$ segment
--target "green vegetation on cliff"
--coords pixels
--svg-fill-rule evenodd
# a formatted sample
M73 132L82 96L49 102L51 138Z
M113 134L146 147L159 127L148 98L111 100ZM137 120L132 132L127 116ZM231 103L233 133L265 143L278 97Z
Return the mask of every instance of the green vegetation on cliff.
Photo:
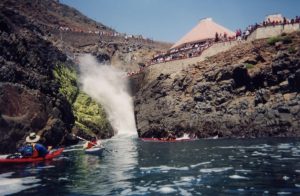
M290 44L292 41L292 39L289 35L283 34L281 36L277 36L269 38L267 41L268 44L273 46L278 42L282 42L284 44Z
M91 131L96 134L100 134L100 130L104 135L110 135L109 131L110 132L111 128L106 116L105 112L102 107L93 100L86 94L80 91L73 105L73 107L75 118L75 123L77 127L85 131L90 134L92 132Z
M89 135L100 135L104 137L111 136L112 129L107 119L104 109L98 104L90 97L79 89L77 83L77 74L74 68L63 65L57 65L54 70L54 75L57 80L60 84L60 88L59 91L65 96L72 106L72 108L75 118L75 126Z
M246 63L246 65L245 63L246 69L250 69L254 68L254 65L250 63Z
M63 65L57 65L54 70L54 76L60 84L60 88L59 90L67 99L72 106L74 103L79 92L79 88L77 86L77 75L75 70L71 68L69 68Z

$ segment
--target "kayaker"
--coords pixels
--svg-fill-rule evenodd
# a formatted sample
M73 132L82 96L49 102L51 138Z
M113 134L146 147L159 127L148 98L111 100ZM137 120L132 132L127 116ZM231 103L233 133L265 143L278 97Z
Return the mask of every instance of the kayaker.
M48 152L47 148L43 145L37 142L40 140L40 136L33 132L28 136L26 138L26 144L19 149L19 151L22 155L24 157L29 157L33 158L40 157L45 157L48 153Z
M88 149L93 147L99 145L97 142L97 138L95 137L93 137L91 141L87 141L84 145L83 147L84 149Z
M159 138L159 140L167 141L171 141L176 140L176 137L170 132L168 132L167 135L167 137Z

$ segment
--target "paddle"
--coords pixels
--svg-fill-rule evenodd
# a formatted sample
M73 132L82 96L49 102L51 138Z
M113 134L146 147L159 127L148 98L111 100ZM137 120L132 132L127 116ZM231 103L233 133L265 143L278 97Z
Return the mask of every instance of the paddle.
M72 134L73 136L79 139L87 142L92 142L85 139L74 134ZM98 146L94 144L92 144L95 146ZM99 145L102 146L102 144Z
M81 140L88 142L91 142L87 140L74 134L72 134L73 136Z

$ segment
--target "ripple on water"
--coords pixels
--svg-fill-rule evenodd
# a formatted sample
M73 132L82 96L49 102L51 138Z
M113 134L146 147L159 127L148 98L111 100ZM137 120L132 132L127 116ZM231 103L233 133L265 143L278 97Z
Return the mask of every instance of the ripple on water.
M292 145L288 143L284 143L280 144L276 147L279 149L288 149L292 148Z
M0 177L0 195L8 195L12 194L17 193L24 190L39 186L38 182L40 182L40 179L38 179L35 177L16 178L9 178L13 173L14 172L12 172L8 172L10 173L1 174Z
M169 194L177 192L176 189L173 188L169 186L165 186L160 188L156 191L162 194Z
M234 179L248 179L250 178L238 175L233 175L229 176L229 178Z
M121 195L128 195L131 191L132 193L132 189L127 189L123 190L120 194Z
M202 162L197 164L191 165L190 164L190 168L194 168L204 165L210 164L212 162L207 161L209 162Z
M259 151L254 151L252 154L252 156L267 156L268 154L267 153L257 152Z
M262 144L260 145L244 146L222 146L216 148L227 149L263 149L270 148L271 146L266 144Z
M222 172L233 169L233 167L222 167L220 168L210 168L200 169L200 172L205 173L213 173Z
M184 176L186 177L181 177L180 180L186 182L190 182L196 178L192 176Z
M186 190L185 189L179 188L180 195L179 193L179 195L190 196L194 195L192 194Z
M247 173L253 172L251 171L253 170L240 169L234 171L238 172Z
M278 192L277 195L289 195L293 193L289 192L285 192L281 191L283 192Z
M140 170L146 172L146 173L159 172L165 173L171 171L169 170L185 171L189 170L189 168L187 166L183 167L173 167L162 165L163 166L153 167L141 167Z

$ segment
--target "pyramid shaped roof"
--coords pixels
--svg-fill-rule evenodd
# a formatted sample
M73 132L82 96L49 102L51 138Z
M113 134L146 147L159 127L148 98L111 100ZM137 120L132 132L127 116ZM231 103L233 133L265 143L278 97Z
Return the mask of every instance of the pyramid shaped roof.
M177 42L171 47L171 49L180 47L181 46L187 43L193 43L208 39L215 38L215 35L216 33L224 35L225 32L227 35L228 36L235 36L235 33L228 29L216 23L211 19L213 18L206 18L201 20L200 21L190 32L189 32L185 35Z

